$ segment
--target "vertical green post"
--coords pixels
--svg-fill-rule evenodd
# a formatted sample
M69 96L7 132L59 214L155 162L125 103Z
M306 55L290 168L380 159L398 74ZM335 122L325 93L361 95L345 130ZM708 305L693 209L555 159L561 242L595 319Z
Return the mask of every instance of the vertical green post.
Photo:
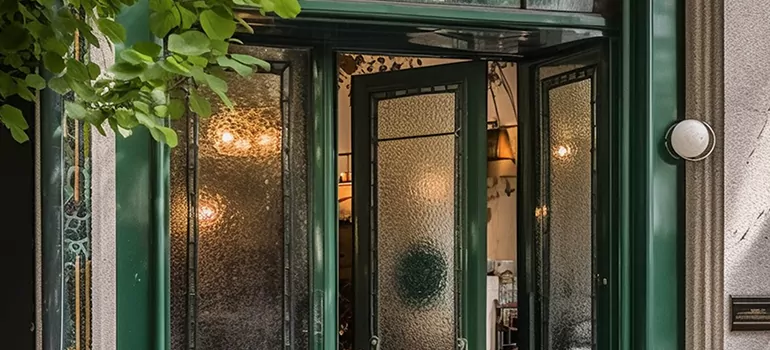
M168 149L154 141L146 130L137 128L129 138L116 137L116 167L117 241L117 346L118 350L153 349L169 349L169 273L168 218L169 206ZM116 45L116 55L136 42L157 40L149 30L149 5L147 0L140 0L136 4L123 10L116 20L126 28L127 39L124 45Z
M631 258L630 300L632 317L631 322L630 347L634 349L678 349L684 347L684 307L683 294L684 288L682 220L683 206L683 166L671 158L665 147L664 140L667 129L682 115L683 99L681 59L682 55L682 1L674 0L627 1L624 6L624 103L624 120L628 122L629 158L629 186L628 190Z
M336 117L334 104L336 100L336 70L334 52L328 47L323 47L313 51L314 107L313 134L310 152L312 182L311 243L310 252L312 271L312 314L310 343L313 350L337 349L337 262L338 258L337 239L338 222L337 187Z
M464 310L465 328L467 333L468 349L472 350L485 348L486 336L486 273L487 251L486 213L487 203L486 191L487 163L487 101L486 97L487 85L487 65L485 61L476 62L468 71L466 77L467 81L466 92L468 111L465 122L466 137L463 147L466 152L463 157L463 174L466 178L465 191L467 246L467 276L468 280L465 284L465 290L467 297Z

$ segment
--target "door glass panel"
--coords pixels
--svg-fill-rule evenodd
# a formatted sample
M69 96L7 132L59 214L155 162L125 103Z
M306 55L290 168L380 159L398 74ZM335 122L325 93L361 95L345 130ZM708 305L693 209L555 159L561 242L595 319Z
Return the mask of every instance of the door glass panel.
M552 76L542 82L544 122L548 129L544 134L542 153L546 175L544 192L546 204L541 215L545 218L543 236L544 281L542 286L544 295L544 315L547 319L547 340L550 349L592 349L594 313L593 315L594 227L593 193L594 175L594 141L593 68L589 67Z
M181 142L171 154L171 283L172 349L277 349L289 346L294 349L308 349L308 318L307 175L306 110L307 56L305 51L261 48L239 48L239 52L250 54L273 61L273 71L244 77L233 74L228 76L229 96L236 106L233 110L216 103L214 116L206 119L185 119L175 122ZM218 101L215 96L209 96L212 102Z
M387 99L378 102L376 115L379 139L376 144L376 192L375 196L376 230L376 324L384 349L410 349L443 350L453 348L455 343L455 247L456 243L455 218L456 137L453 132L455 119L455 93L437 93Z
M593 12L595 0L527 0L527 9L552 10L575 12Z
M426 135L452 132L454 128L454 118L447 118L454 115L454 93L436 93L395 98L378 101L378 111L379 115L378 132L379 138L393 138L417 135Z

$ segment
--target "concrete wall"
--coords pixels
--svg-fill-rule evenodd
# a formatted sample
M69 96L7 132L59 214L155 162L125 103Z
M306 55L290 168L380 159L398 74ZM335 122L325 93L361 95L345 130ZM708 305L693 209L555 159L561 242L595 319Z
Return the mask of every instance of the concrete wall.
M770 127L768 123L770 116L770 2L751 0L725 0L724 15L724 79L725 95L724 190L725 220L724 237L725 349L755 350L770 349L770 332L729 332L729 295L770 295Z

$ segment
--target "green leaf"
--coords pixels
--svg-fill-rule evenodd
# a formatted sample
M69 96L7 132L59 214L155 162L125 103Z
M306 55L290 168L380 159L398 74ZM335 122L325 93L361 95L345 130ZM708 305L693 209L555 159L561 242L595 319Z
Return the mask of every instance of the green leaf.
M171 120L172 119L178 119L185 115L186 109L185 103L182 100L178 99L172 99L169 104L168 107L169 112Z
M129 129L133 128L139 124L138 120L132 110L119 109L115 111L115 119L120 127L125 129Z
M36 96L30 91L27 84L24 80L16 78L15 78L17 86L17 94L22 98L27 101L28 101L32 102L36 100Z
M156 88L151 91L150 95L152 99L154 104L159 105L165 105L167 102L167 96L165 90L165 86L161 88Z
M205 98L199 95L195 90L191 90L189 98L190 105L190 109L201 117L206 118L210 116L212 112L210 102Z
M144 124L146 123L142 121L142 116L139 114L144 113L145 115L143 116L147 117L148 116L146 115L150 113L150 108L149 104L146 103L141 101L133 101L133 105L138 111L136 112L136 116L140 123Z
M129 63L136 65L145 64L154 62L153 57L144 54L139 52L134 49L124 49L120 54L121 59Z
M189 69L183 66L173 57L168 57L163 61L159 61L158 64L165 70L171 73L189 77L191 74Z
M250 55L240 54L230 54L231 58L237 61L247 65L256 65L264 71L270 71L271 67L270 63Z
M183 31L191 28L194 23L199 19L196 13L186 7L182 5L176 5L177 9L179 12L181 20L181 24L180 27Z
M66 78L69 86L78 97L83 100L91 102L96 99L96 94L94 90L91 86L79 81L74 80L68 77Z
M67 82L64 78L60 77L55 77L51 79L50 79L48 83L49 88L60 94L64 94L70 91L70 88Z
M274 0L274 7L273 11L279 16L283 18L292 18L296 17L299 13L301 9L299 2L296 0Z
M160 53L161 53L162 47L155 43L151 42L140 42L135 44L134 44L132 48L139 53L153 58L157 58Z
M111 19L105 18L99 18L97 21L97 26L100 32L104 34L114 43L123 43L126 39L126 31L124 27Z
M98 78L101 73L101 71L100 66L93 62L89 62L87 66L88 71L90 76L92 80Z
M234 70L240 75L245 77L251 74L254 71L251 67L233 59L223 56L217 57L217 62L220 66L232 68Z
M89 72L86 66L81 62L75 59L68 59L66 65L67 69L66 74L70 77L78 81L82 82L91 80Z
M77 120L85 120L88 115L88 111L81 105L75 102L65 101L65 109L67 117Z
M99 48L100 44L98 40L94 34L92 28L84 21L80 20L76 20L77 28L79 30L79 34L83 36L89 44Z
M168 106L164 105L157 105L152 108L157 117L165 117L167 116L169 111Z
M228 17L220 11L216 12L213 10L205 10L200 15L200 19L201 25L206 34L213 40L224 40L231 37L235 33L236 24L232 17L233 16Z
M201 67L205 67L208 65L209 61L205 57L197 56L191 56L187 58L187 61L194 65L195 66Z
M51 32L49 37L41 39L41 46L43 50L55 53L59 55L59 56L63 56L67 54L68 50L68 46L54 36L53 32Z
M244 42L241 40L237 38L230 38L229 37L228 42L235 43L240 45L244 45Z
M226 41L220 41L212 40L211 43L212 52L216 55L223 55L227 54L229 46L229 43Z
M160 63L156 64L152 64L145 70L141 76L142 81L148 81L152 82L157 81L162 81L162 84L165 84L166 72L162 67Z
M254 30L244 19L239 16L235 16L235 17L238 22L248 33L253 34L254 34Z
M164 126L155 127L160 133L162 133L163 137L164 140L167 145L172 148L177 146L178 144L178 138L176 132L172 129Z
M60 73L64 70L65 66L64 61L61 56L53 52L46 52L43 56L43 61L46 69L54 73Z
M3 104L5 105L0 106L0 120L9 128L15 127L24 130L28 130L29 126L22 113L20 109L7 104Z
M192 29L181 34L173 34L168 37L168 50L182 55L193 56L201 55L210 51L210 39L203 33Z
M0 95L4 98L12 95L16 93L17 89L17 85L15 81L12 76L0 70Z
M46 82L44 78L37 74L30 74L25 77L25 81L27 85L35 89L40 90L46 87Z
M181 19L178 11L174 11L170 9L160 12L153 12L150 16L150 29L152 33L156 36L160 38L165 38L168 33L174 28L180 25Z
M114 75L117 79L126 80L130 80L140 76L146 69L146 65L137 65L126 62L119 62L111 67L110 70Z
M171 0L150 0L149 5L152 10L156 12L160 12L171 9L173 6L173 1Z
M31 38L30 34L26 28L24 28L20 22L12 22L9 24L4 24L0 33L0 49L11 51L18 51L28 47L31 43Z
M9 127L12 137L15 141L19 143L23 143L29 140L29 138L25 131L19 128L15 127L11 126L13 127Z

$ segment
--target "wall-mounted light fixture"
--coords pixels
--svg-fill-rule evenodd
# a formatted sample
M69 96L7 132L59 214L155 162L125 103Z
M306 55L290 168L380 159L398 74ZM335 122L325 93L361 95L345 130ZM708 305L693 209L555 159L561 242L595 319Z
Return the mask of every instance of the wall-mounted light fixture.
M698 161L706 159L714 151L716 140L716 136L713 129L708 123L693 119L688 119L676 123L670 127L666 135L666 145L671 155L675 158L690 161Z

